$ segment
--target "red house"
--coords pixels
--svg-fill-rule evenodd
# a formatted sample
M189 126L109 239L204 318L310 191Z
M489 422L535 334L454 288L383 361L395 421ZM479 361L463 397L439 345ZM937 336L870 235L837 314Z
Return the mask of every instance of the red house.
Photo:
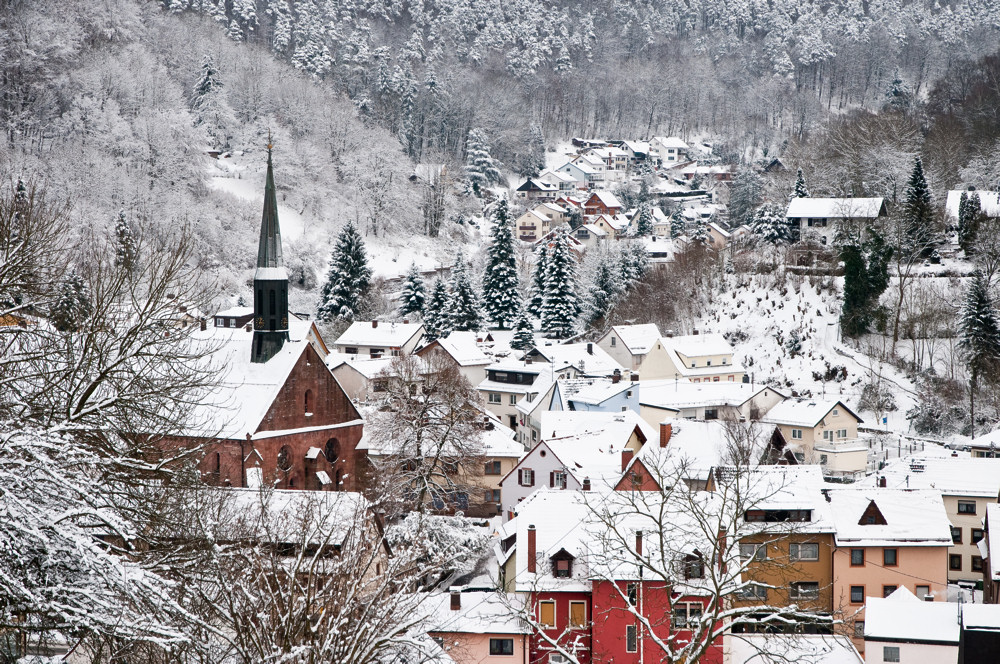
M624 208L622 204L613 193L606 191L594 191L584 204L584 214L588 217L595 217L604 214L613 217L622 212Z

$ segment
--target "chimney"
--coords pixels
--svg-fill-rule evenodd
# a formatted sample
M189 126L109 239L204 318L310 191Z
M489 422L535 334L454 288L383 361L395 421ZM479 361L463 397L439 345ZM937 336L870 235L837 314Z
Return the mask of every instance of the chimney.
M250 332L252 331L252 323L248 322L245 326L245 331Z
M206 318L202 317L201 317L199 323L200 321L200 330L202 331L206 331L207 329L207 323Z
M450 610L457 611L461 609L461 594L453 590L450 594Z
M635 544L636 554L640 556L642 555L643 534L641 530L637 530L635 536Z
M878 486L881 488L886 488L887 486L887 481L885 477L886 476L880 476L878 482Z
M371 323L373 329L378 327L378 322L377 320L373 320Z
M527 571L530 573L536 573L536 530L534 525L529 525L527 533L528 538L527 549Z
M582 490L585 491L590 491L591 489L591 482L589 477L585 477L582 484Z
M402 320L403 324L409 324L409 319L405 318L404 317L403 322Z
M621 371L617 369L613 372L612 379L612 383L615 384L619 383L621 379Z
M624 449L621 453L621 470L624 471L632 459L634 452L628 449Z
M593 355L593 344L591 343L587 343L587 352L589 355Z
M666 448L668 444L672 434L672 424L664 422L660 424L660 448Z

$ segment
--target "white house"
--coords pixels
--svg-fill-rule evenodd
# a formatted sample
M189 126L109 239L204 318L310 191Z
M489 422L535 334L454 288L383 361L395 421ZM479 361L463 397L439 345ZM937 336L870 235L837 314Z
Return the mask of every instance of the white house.
M735 419L743 421L757 419L786 398L784 394L767 385L752 385L748 383L712 382L693 383L676 379L643 381L638 382L640 414L647 423L655 425L669 417L700 420Z
M883 198L804 198L794 198L790 201L786 214L789 223L798 226L803 238L810 232L815 233L823 245L832 242L840 224L848 220L873 220L888 214Z
M661 337L653 345L648 352L639 369L640 380L655 379L681 379L696 383L705 382L741 382L745 374L744 368L733 360L733 348L720 333L707 333L670 337Z
M634 372L638 372L646 356L660 338L660 332L655 324L641 324L639 325L620 325L614 326L598 340L597 345L603 349L622 366Z
M828 474L849 475L862 473L867 470L868 448L867 442L858 440L858 425L863 422L856 413L840 401L809 399L788 399L772 407L761 421L778 427L789 447L799 461L805 463L820 463Z
M670 137L656 136L649 142L650 150L656 153L657 160L660 164L671 165L685 160L689 148L686 142L677 137Z
M473 385L477 385L486 379L486 369L493 361L479 346L477 333L470 331L450 332L447 337L439 338L417 351L417 355L426 358L432 353L442 353L458 367L460 373Z
M335 352L356 356L367 356L373 359L398 356L405 353L412 353L424 335L424 326L418 323L403 323L381 322L377 321L355 321L333 344Z
M961 625L961 605L956 603L922 601L902 585L886 598L868 596L865 603L864 639L867 661L881 662L957 662Z

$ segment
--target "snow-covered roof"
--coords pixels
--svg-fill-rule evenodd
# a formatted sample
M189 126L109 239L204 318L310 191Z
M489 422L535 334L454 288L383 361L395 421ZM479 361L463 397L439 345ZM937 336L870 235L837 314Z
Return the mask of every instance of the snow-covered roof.
M238 307L232 307L228 309L217 312L214 316L216 317L239 318L253 315L254 311L252 307Z
M714 230L718 233L724 238L729 238L731 234L728 230L724 228L719 224L715 222L710 222L708 225L709 228Z
M836 542L838 546L952 546L950 525L940 492L932 490L900 490L884 488L838 489L829 491L830 507L836 527ZM862 523L862 516L873 502L884 518L886 525Z
M840 401L809 399L788 399L776 405L761 420L772 424L811 427L815 427L835 408L845 411L856 418L859 423L863 421L860 417Z
M596 197L605 207L612 208L623 208L624 206L615 195L611 192L603 190L593 191L591 198Z
M613 215L601 214L594 220L595 225L599 221L603 221L608 226L618 232L625 230L629 226L630 220L623 215Z
M878 473L869 477L869 482L874 486L880 477L884 477L888 488L936 489L946 495L987 497L994 500L1000 493L1000 459L978 458L928 457L912 457L892 460Z
M877 218L884 207L884 199L880 197L876 198L802 198L792 198L789 204L786 215L790 218Z
M365 378L371 380L387 369L391 364L394 358L390 357L373 359L342 354L329 354L325 360L332 371L344 365L349 367Z
M675 410L715 406L723 406L738 407L762 393L773 393L783 398L784 394L768 386L737 382L710 382L699 383L681 382L671 379L641 381L639 385L639 399L641 404L661 408L667 408Z
M553 578L547 557L563 549L582 563L585 559L591 537L586 525L590 512L588 492L552 490L542 487L517 505L516 536L520 555L515 556L515 591L522 592L550 589L591 591L592 586L586 566L582 564L574 564L572 578ZM535 573L529 573L526 546L529 526L534 526L536 533L536 550L538 554Z
M630 150L634 153L647 154L650 150L648 142L642 141L627 140L622 142L622 145Z
M617 325L612 327L612 331L633 355L646 355L660 337L660 333L656 324L651 323L649 324L623 325Z
M666 148L687 149L688 145L683 140L675 136L667 137L657 136L653 140Z
M686 335L661 338L664 347L675 351L688 358L722 355L730 355L734 352L732 347L722 334L716 333L704 333L706 334Z
M423 334L423 325L419 323L407 323L381 322L376 325L371 321L356 321L334 342L334 346L367 346L393 348L401 348L416 336Z
M524 452L523 445L516 441L515 431L503 424L495 415L483 410L483 417L487 422L485 427L478 428L478 441L462 440L463 451L469 451L474 441L484 457L493 458L520 458ZM373 436L373 427L366 427L356 449L374 456L385 456L395 454L401 445L391 437ZM456 450L453 444L449 442L442 453L452 455L463 452ZM437 454L439 450L431 449L428 453ZM429 446L434 447L434 442L427 442Z
M623 367L602 348L595 343L575 343L573 344L559 344L536 346L534 351L552 364L556 373L572 366L585 375L607 376L612 374L615 370L624 371Z
M557 191L558 186L548 181L534 178L529 178L517 188L517 191L528 191L533 188L543 191Z
M796 634L791 635L775 634L740 634L732 636L727 664L783 664L787 662L800 662L804 664L863 664L864 660L856 650L849 637L842 635ZM774 653L773 657L766 653Z
M643 447L636 456L656 476L667 478L707 480L713 468L733 464L732 452L734 444L724 425L720 420L702 421L679 419L666 419L663 424L671 425L671 433L666 449L659 446L659 434ZM748 441L754 447L748 452L751 462L754 466L762 456L771 436L762 433Z
M1000 605L992 604L962 604L962 621L965 629L975 629L1000 630Z
M611 440L627 440L637 425L648 441L654 440L658 435L657 431L641 418L635 411L628 410L615 413L568 411L547 411L542 413L540 428L543 440L568 437L585 433L599 433Z
M981 210L988 216L993 217L1000 217L1000 200L998 200L998 193L993 191L978 190L974 191L962 190L951 190L947 192L946 209L946 215L956 221L958 217L958 210L961 199L961 195L964 193L970 196L974 193L979 194Z
M545 169L539 173L538 179L549 181L572 182L576 182L573 178L564 173L563 173L549 169Z
M543 210L557 214L565 214L566 212L565 208L555 203L549 202L545 202L537 205L532 210Z
M564 169L575 169L586 175L591 175L598 174L599 170L586 161L570 161L557 168L561 171Z
M607 237L608 233L594 224L589 223L582 226L597 237Z
M428 619L426 625L428 632L454 634L528 634L528 626L519 617L524 605L524 596L515 594L502 594L495 592L459 592L460 608L456 610L451 609L451 593L439 593L431 594L422 602L421 607L427 613Z
M915 596L905 586L901 587L885 598L875 596L866 598L864 633L866 639L894 642L945 644L949 643L958 644L960 635L959 615L960 605L956 603L922 601Z
M491 358L480 349L477 343L477 333L469 331L456 331L443 338L439 338L437 342L441 349L448 353L460 366L478 366L487 365L492 362Z
M523 397L517 403L515 407L517 411L530 417L537 411L542 410L548 410L551 400L551 393L558 381L544 375L540 375L530 387L531 389L525 392Z
M610 379L596 379L585 385L579 385L574 393L565 397L565 401L594 405L598 405L624 392L634 389L635 385L626 381L615 383Z

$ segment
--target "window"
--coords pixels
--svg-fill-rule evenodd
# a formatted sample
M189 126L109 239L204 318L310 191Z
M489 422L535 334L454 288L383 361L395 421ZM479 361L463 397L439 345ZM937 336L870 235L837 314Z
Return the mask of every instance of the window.
M287 446L283 446L279 451L277 458L277 467L279 470L287 472L291 470L290 448Z
M487 461L485 467L484 474L489 475L501 475L501 461Z
M952 539L954 544L962 544L962 528L953 526L951 528L951 533Z
M823 439L827 441L832 441L834 437L834 433L831 429L830 431L823 431Z
M824 454L820 454L820 464L825 466L828 462L828 455Z
M887 548L883 550L883 566L898 566L898 550L894 548Z
M954 571L962 571L962 556L957 554L950 554L949 557L949 570Z
M702 613L702 605L695 603L680 603L675 605L672 615L674 628L682 629L694 627L700 618Z
M510 395L509 396L509 405L516 405L517 401L517 395L513 394L512 394Z
M847 429L840 429L838 430L837 431L837 437L840 438L847 438L848 433Z
M692 555L690 554L685 556L683 566L684 564L684 577L686 580L693 579L699 579L704 578L704 563L700 555Z
M626 398L632 398L633 396L633 392L632 390L628 390L626 393Z
M381 359L384 353L384 349L380 348L370 348L370 359Z
M834 416L838 416L839 412L838 409L833 409L831 413L833 417Z
M624 412L628 410L628 407L626 406L622 406L621 408L621 412Z
M712 378L713 383L714 382L720 382L720 377L718 376L716 376Z
M711 360L707 360L706 362L706 366L711 366Z
M628 625L626 628L626 652L633 653L637 652L637 625Z
M627 598L629 605L633 606L637 606L638 594L638 582L629 582L626 588L626 592Z
M853 604L863 604L865 599L865 587L860 585L858 586L853 586L853 584L850 588L850 602Z
M570 601L570 627L585 627L587 622L586 617L586 603L582 601Z
M883 646L883 662L892 662L896 663L900 662L900 648L897 646Z
M819 584L816 582L796 582L791 584L790 599L817 599L819 596Z
M976 544L983 539L984 535L984 530L979 528L972 528L971 531L971 543Z
M610 339L610 344L612 347L616 347L616 337L612 336Z
M566 473L562 471L555 471L550 474L550 487L555 488L559 488L566 489Z
M803 543L799 544L793 543L789 547L791 561L817 561L819 557L819 547L818 543Z
M758 561L766 559L766 544L740 544L740 556L745 560L754 560Z
M512 656L514 652L513 638L491 638L489 647L491 656Z
M705 413L704 420L714 420L718 419L718 413L717 409L713 408L706 408Z
M555 627L555 601L541 601L539 604L539 622L542 627Z
M491 404L502 404L502 394L490 392L488 398L488 402Z
M738 595L740 599L753 600L767 600L767 588L766 586L754 583L751 583L738 591Z
M865 621L854 621L854 638L864 638L864 631Z
M801 429L792 429L791 431L791 435L792 439L797 440L798 440L802 439L803 435L803 433Z
M311 406L312 394L311 390L306 390L304 397L304 412L306 416L312 415Z
M497 489L486 489L485 492L485 502L499 502L501 499L501 490Z
M958 514L967 514L976 515L976 505L975 501L966 501L958 500Z
M572 561L566 558L562 558L553 560L553 573L556 578L570 578L572 575Z
M863 566L865 563L865 553L864 549L851 549L851 566Z
M358 348L356 347L345 347L344 351L346 354L357 355L358 353Z
M691 368L696 368L696 363L694 362L691 363Z
M524 486L534 486L534 475L533 470L528 468L524 468L519 470L519 485Z
M897 590L898 586L894 585L883 585L883 598L887 598L890 595Z
M983 559L979 556L974 555L971 559L971 567L972 571L983 572Z
M921 600L924 600L925 596L930 594L930 585L916 585L916 597Z

